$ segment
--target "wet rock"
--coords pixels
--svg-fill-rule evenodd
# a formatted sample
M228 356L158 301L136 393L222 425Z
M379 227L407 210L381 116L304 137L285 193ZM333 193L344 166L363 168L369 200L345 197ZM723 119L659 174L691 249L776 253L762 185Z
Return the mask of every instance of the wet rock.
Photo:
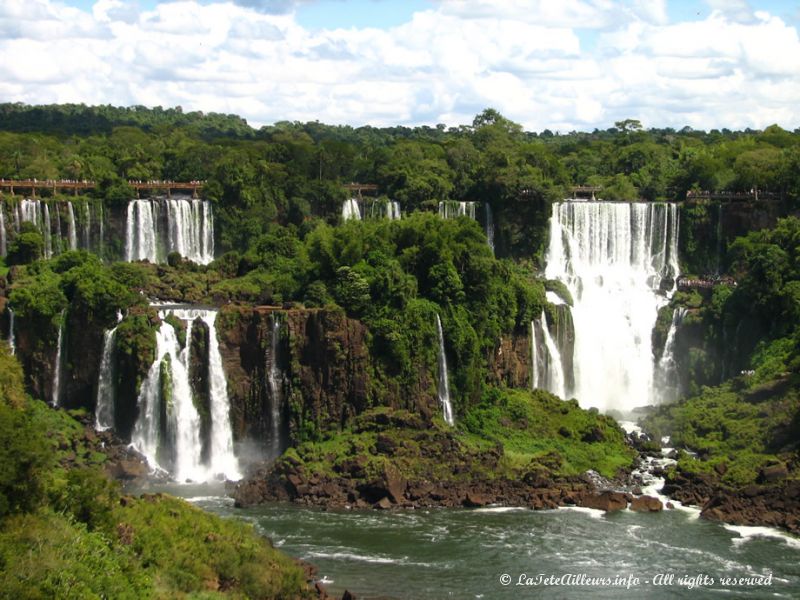
M757 479L758 483L771 483L786 478L789 473L787 467L784 463L780 463L764 467L760 471Z
M650 496L644 495L633 498L630 505L630 510L637 512L659 512L663 510L663 505L660 499Z
M587 493L582 495L579 500L579 505L584 507L597 509L609 512L621 510L627 507L628 501L624 493L609 491L605 491L598 494L594 493Z

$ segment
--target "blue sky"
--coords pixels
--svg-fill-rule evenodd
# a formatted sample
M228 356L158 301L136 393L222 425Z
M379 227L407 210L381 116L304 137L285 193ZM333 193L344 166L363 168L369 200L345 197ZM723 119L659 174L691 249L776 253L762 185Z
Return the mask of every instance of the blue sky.
M791 130L800 126L800 3L778 0L296 0L184 0L177 2L114 0L3 0L0 4L0 101L109 103L114 105L181 106L185 109L235 113L257 126L280 120L314 120L355 125L465 124L484 108L492 107L531 130L588 130L608 127L621 118L639 118L646 126L758 128L777 123Z

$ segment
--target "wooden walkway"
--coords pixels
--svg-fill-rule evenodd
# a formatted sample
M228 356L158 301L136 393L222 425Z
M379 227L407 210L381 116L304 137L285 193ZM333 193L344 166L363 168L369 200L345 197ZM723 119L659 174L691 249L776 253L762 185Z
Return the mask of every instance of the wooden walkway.
M86 180L79 181L75 180L39 180L35 179L21 180L9 180L1 179L0 184L0 191L8 190L13 196L17 190L29 191L32 197L36 197L37 190L50 190L54 194L71 190L76 197L79 192L84 192L98 187L95 182ZM173 191L191 192L192 197L197 197L205 182L199 181L182 182L168 181L127 181L128 185L135 190L138 198L142 190L165 193L169 198Z

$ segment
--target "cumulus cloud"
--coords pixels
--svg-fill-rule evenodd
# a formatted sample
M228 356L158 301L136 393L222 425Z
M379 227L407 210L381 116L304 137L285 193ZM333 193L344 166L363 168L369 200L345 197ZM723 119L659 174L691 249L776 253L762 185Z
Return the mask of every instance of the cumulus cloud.
M488 105L532 130L561 130L604 128L623 118L639 118L646 126L761 127L776 122L791 129L800 125L800 50L797 29L772 14L751 11L746 3L708 1L712 12L702 20L670 23L664 1L626 0L511 0L501 3L488 0L438 0L397 27L306 30L297 22L293 10L302 0L175 1L146 10L127 0L97 0L91 13L69 8L53 0L8 0L0 6L0 100L36 103L67 102L182 106L186 109L239 113L256 126L284 119L360 125L467 123ZM586 43L586 31L593 32L593 43Z

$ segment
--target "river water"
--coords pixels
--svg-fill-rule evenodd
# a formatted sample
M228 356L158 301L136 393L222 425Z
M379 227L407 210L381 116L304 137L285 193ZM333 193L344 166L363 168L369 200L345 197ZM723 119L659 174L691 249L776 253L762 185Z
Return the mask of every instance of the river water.
M330 593L337 595L347 588L361 599L438 600L448 598L656 598L800 598L800 540L772 529L723 526L700 519L698 510L681 508L656 514L635 513L627 510L609 514L589 509L563 509L544 511L508 508L414 510L394 512L307 509L285 504L273 504L247 509L234 509L231 500L204 488L173 487L170 491L213 513L249 521L286 553L317 565ZM754 579L736 585L721 578L766 578L761 586Z

